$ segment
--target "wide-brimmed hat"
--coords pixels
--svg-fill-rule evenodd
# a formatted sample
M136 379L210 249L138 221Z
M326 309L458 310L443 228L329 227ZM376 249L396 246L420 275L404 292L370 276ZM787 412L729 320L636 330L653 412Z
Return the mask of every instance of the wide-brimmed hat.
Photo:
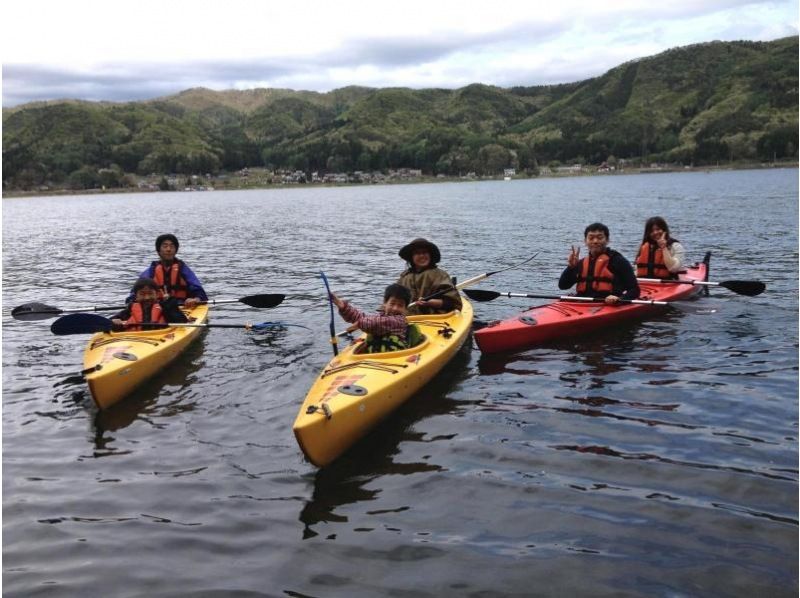
M399 256L411 264L413 252L418 249L426 249L430 254L432 264L437 264L441 259L441 255L437 246L433 243L423 238L417 238L412 241L400 249Z

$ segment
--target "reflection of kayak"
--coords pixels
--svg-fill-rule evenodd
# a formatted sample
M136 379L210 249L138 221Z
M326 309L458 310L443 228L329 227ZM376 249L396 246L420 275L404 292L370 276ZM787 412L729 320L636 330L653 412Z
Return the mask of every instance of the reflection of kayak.
M117 402L146 380L164 368L188 346L190 342L199 336L202 327L171 327L167 328L128 332L98 333L92 336L84 352L84 373L93 399L100 409L105 409ZM186 312L188 317L194 318L193 323L201 324L206 322L208 313L208 305L199 305L192 310Z
M486 354L513 351L563 337L581 335L603 328L659 312L665 307L645 304L628 304L613 306L602 303L584 303L565 301L558 301L530 309L511 318L491 324L475 332L474 337L480 350ZM641 299L664 301L683 300L701 291L701 286L688 284L668 284L640 282ZM689 268L679 276L679 280L707 280L708 262L702 262Z
M471 304L462 298L462 310L446 314L409 316L408 321L417 325L425 339L417 346L399 351L365 354L359 352L364 336L333 358L318 377L309 391L294 423L293 429L300 447L310 462L321 467L331 462L434 377L454 356L466 340L472 324L473 312Z

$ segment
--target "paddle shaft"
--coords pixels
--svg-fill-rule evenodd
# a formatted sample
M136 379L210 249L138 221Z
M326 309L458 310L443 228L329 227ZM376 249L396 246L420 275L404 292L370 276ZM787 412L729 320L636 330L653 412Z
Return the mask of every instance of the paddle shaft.
M454 290L460 290L466 287L481 281L488 277L498 273L507 271L521 266L533 260L539 252L537 252L529 258L519 263L503 269L484 273L473 277L455 285L449 288L442 289L421 299L425 301L438 297ZM344 336L351 333L358 328L354 326L350 326L345 330L335 334L334 338L340 336ZM419 300L411 303L407 306L409 308L418 304Z
M51 331L57 335L84 334L99 332L109 333L115 330L111 319L95 314L81 313L64 315L56 320L51 326ZM238 324L194 323L163 323L148 322L146 323L131 323L128 327L168 329L174 327L211 328L232 328L250 330L262 330L267 328L285 326L296 326L281 322L271 322Z
M28 321L42 320L66 314L106 311L118 311L124 309L126 305L110 306L101 306L78 308L63 309L41 303L34 302L18 306L11 311L12 317L17 320ZM284 300L285 294L259 294L233 299L210 300L198 302L202 305L212 305L236 303L242 303L249 306L259 308L268 308L277 306Z
M330 342L331 343L334 356L338 356L338 336L335 331L334 307L333 298L329 283L327 277L323 271L321 271L320 276L324 283L328 295L330 314L329 326Z
M203 324L187 323L170 323L166 324L156 323L137 323L129 325L132 327L155 328L180 327L209 328L235 328L249 330L259 325L250 323L240 324L230 324L208 323Z
M452 287L440 290L420 299L423 301L427 301L455 290L459 290L484 279L493 274L492 272L479 275L457 284ZM417 305L420 300L410 303L407 307L409 308Z
M605 298L600 298L573 296L569 295L565 296L523 293L504 293L488 291L484 293L497 293L497 297L501 296L512 298L525 298L548 299L571 302L582 302L605 303ZM638 304L661 305L670 305L670 302L653 300L627 299L619 299L617 304ZM477 297L472 297L478 300Z

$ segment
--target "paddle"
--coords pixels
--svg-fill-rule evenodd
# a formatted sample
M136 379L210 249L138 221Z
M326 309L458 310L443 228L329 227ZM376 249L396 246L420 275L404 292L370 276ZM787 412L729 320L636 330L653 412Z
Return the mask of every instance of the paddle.
M127 306L91 307L64 309L36 302L21 305L12 309L11 314L14 319L26 321L44 320L64 314L105 311L118 311L123 309ZM238 302L255 308L271 308L280 304L285 298L285 294L259 294L228 300L211 300L200 302L200 304L215 305Z
M513 269L517 268L533 260L539 254L537 252L529 258L519 263L500 270L483 273L459 283L452 287L443 289L425 297L421 300L426 301L447 293L453 290L459 290L476 283L490 276ZM411 307L417 304L418 301L413 302L407 307Z
M757 281L732 280L717 282L712 282L696 280L676 280L662 279L638 278L638 282L661 284L686 284L704 286L719 286L727 289L735 293L748 296L756 296L765 291L766 287L765 282Z
M111 320L100 315L85 313L77 313L63 316L57 319L51 326L51 332L56 335L86 334L100 332L111 332L113 326ZM168 323L168 327L222 328L234 328L259 331L271 328L290 326L307 327L299 325L280 322L264 322L257 324L223 324L201 323ZM150 323L141 323L135 325L147 328L165 328L164 324Z
M525 298L550 299L564 301L605 303L603 298L584 297L568 295L552 295L521 293L502 293L494 291L469 289L464 291L467 296L477 301L484 302L491 301L499 297L507 297L512 298L516 297ZM662 305L671 305L671 302L652 300L641 300L619 299L618 304L639 304Z
M461 290L468 286L476 283L490 276L503 272L517 268L533 260L539 254L537 252L527 259L519 263L500 270L483 273L450 287L442 289L427 296L421 299L425 301L438 297L454 290ZM344 336L352 333L357 328L352 326L347 329L338 333L336 336ZM417 304L419 300L411 303L407 306L409 308ZM470 295L465 291L468 296Z
M338 340L335 332L334 309L334 305L328 280L324 272L320 271L320 276L324 283L327 291L330 310L330 320L329 324L330 340L333 350L334 356L338 356Z

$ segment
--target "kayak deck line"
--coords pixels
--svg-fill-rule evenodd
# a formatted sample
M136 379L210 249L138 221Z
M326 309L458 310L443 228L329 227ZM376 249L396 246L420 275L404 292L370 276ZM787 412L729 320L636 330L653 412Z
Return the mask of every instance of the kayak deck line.
M107 337L98 339L92 342L91 347L92 349L109 344L117 342L140 342L156 346L166 341L163 339L157 339L128 336L109 336Z
M405 368L409 366L406 364L400 364L390 363L374 362L365 360L354 363L349 363L334 367L328 368L324 370L320 377L322 378L350 369L360 367L376 369L393 373L397 373L398 370L393 368Z

